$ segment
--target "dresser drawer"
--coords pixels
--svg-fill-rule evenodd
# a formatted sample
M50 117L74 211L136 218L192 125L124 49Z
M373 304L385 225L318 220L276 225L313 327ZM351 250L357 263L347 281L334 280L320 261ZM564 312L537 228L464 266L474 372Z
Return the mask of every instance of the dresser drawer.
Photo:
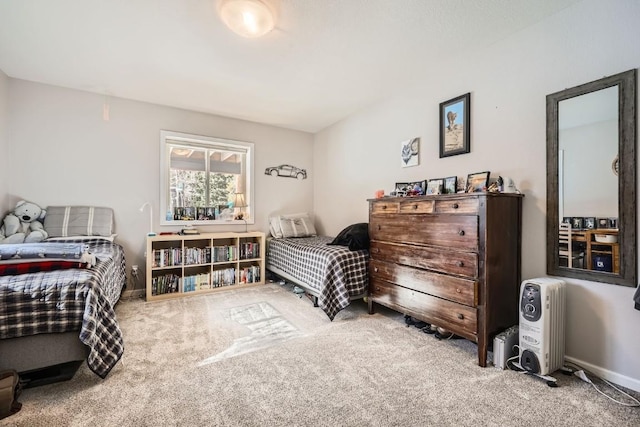
M413 245L397 244L372 240L370 244L370 252L371 258L398 264L468 277L474 279L478 277L478 253L470 252L456 251L440 248Z
M371 259L369 265L370 277L383 280L387 282L394 283L410 289L429 294L470 306L477 306L477 281L455 277L411 267Z
M376 201L371 203L370 213L374 215L385 214L393 214L398 213L399 209L399 201Z
M479 211L479 199L476 197L472 198L440 200L435 201L435 212L438 213L470 214L477 214Z
M477 251L478 247L478 217L461 215L423 215L398 214L387 216L371 216L369 230L371 240L377 240L402 243L410 243L448 247L462 250Z
M379 303L399 312L410 315L427 322L444 328L468 339L475 339L477 332L477 309L410 289L395 285L376 278L372 276L369 286L369 296L374 302Z
M414 214L423 213L433 213L434 200L407 200L400 202L399 209L400 213L416 213Z

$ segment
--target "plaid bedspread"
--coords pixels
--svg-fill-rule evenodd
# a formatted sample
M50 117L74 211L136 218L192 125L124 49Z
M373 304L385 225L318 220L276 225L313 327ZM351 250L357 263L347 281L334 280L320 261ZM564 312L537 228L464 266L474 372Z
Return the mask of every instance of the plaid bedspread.
M89 245L89 251L96 256L97 263L92 269L71 269L32 273L0 277L0 339L4 339L46 333L58 333L79 330L79 340L89 347L90 351L87 361L89 368L101 378L105 378L122 356L124 348L122 334L117 322L114 307L120 296L126 280L125 260L123 248L119 245L103 239L81 240Z
M272 266L286 272L305 286L315 290L318 294L318 304L332 321L338 312L348 306L350 302L350 297L360 296L366 292L368 284L368 251L363 250L351 251L345 246L330 246L326 244L334 240L330 237L320 236L319 237L270 239L267 248L267 268Z

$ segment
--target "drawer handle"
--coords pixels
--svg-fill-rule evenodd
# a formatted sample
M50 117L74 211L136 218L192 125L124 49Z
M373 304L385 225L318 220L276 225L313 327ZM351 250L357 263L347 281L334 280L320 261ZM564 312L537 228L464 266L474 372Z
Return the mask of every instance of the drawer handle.
M376 267L374 267L374 272L378 273L376 272L378 272L378 268Z
M464 236L465 235L465 231L464 230L461 230L457 233L461 236Z
M453 209L458 209L459 207L458 203L455 203L452 205Z
M383 210L388 208L387 207L386 205L382 205L382 208Z
M416 203L414 206L413 204L413 209L418 209L418 205Z
M378 225L377 228L380 232L381 229L381 225Z
M465 319L464 318L464 315L460 313L458 315L457 313L457 318L461 320Z
M375 253L379 253L380 252L379 248L375 248L374 251Z
M456 290L457 293L461 293L461 291L458 287Z
M379 291L382 289L379 287L374 288L377 290L375 291Z
M457 264L458 267L462 267L464 266L464 262L462 261L458 261Z

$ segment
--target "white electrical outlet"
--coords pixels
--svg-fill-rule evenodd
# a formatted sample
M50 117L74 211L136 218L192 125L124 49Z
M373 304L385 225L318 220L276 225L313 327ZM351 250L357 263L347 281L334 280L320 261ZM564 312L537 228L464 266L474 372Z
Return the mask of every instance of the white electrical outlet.
M138 265L132 265L132 267L131 268L133 273L137 273L138 271Z

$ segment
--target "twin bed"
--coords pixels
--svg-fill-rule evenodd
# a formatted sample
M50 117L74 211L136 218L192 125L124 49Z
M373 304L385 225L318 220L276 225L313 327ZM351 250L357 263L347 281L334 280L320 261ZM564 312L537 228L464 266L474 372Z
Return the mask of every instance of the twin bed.
M0 245L0 332L0 369L12 368L22 373L35 372L52 366L80 362L86 358L88 367L101 378L105 378L121 357L124 349L122 335L116 319L114 309L126 282L125 258L123 248L112 240L113 212L107 208L79 207L50 207L45 218L45 229L52 236L44 242L36 244ZM29 256L29 248L35 249Z
M346 228L335 238L317 235L312 223L306 214L275 217L270 219L270 231L272 236L267 242L266 269L278 276L296 284L313 296L316 303L332 321L337 313L349 305L351 300L364 297L367 291L368 281L368 233L364 234L362 230L366 230L366 224L355 224Z

